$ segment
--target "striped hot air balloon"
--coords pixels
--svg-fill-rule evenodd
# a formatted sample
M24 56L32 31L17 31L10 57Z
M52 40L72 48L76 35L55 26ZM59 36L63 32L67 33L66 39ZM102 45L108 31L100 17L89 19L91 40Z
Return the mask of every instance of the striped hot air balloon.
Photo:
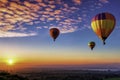
M113 30L115 26L116 22L116 20L114 16L110 13L106 12L98 14L92 19L91 25L93 30L97 35L103 42L103 44L105 44L105 40L106 40Z
M60 32L59 29L55 28L51 28L50 31L50 35L53 39L55 41L57 37L58 37Z
M94 41L92 41L88 43L88 45L91 49L92 51L95 46L96 45Z

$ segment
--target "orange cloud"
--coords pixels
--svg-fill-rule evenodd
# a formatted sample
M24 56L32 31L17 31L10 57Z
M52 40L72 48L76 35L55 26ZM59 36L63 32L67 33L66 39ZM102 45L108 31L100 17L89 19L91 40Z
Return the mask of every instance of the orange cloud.
M49 4L54 4L56 2L53 0L49 1L51 0L47 1Z
M49 11L53 11L53 9L49 8L44 9L49 12Z
M24 5L28 7L31 7L31 4L29 2L25 1L24 0Z
M85 7L86 9L84 9L81 11L82 13L81 15L77 15L77 18L75 19L71 17L71 19L70 20L70 16L76 12L77 11L81 10L80 7L75 6L77 3L77 5L81 4L81 0L72 0L73 4L73 5L70 6L68 3L64 3L64 1L62 0L43 0L33 0L37 3L32 3L32 2L28 0L20 2L22 1L18 0L11 1L7 0L0 0L0 18L0 26L1 26L0 30L7 31L11 30L13 31L17 29L18 30L22 31L27 30L27 27L23 25L25 24L28 25L40 24L40 25L48 23L47 25L51 26L51 23L49 22L53 22L61 29L63 29L63 31L70 32L75 31L75 29L78 29L75 26L84 20L86 19L82 19L81 16L85 18L87 15L86 16L87 11L87 8ZM90 10L94 10L96 8L94 8L95 6L94 5L97 5L98 8L102 7L103 3L107 3L109 1L107 0L98 0L101 1L100 2L95 4L95 2L92 6ZM37 28L34 26L33 26L33 27ZM7 8L6 6L7 3ZM72 27L69 27L70 26Z
M54 5L47 5L51 8L53 9L57 6Z
M48 18L49 21L51 21L55 19L56 18Z
M40 18L41 21L45 21L45 18L43 17Z
M3 27L2 28L1 30L3 31L6 31L14 29L14 26L12 25L7 25Z
M4 30L5 31L10 30L14 30L18 29L20 30L24 30L28 29L24 27L25 26L21 27L23 23L25 23L29 25L38 24L40 24L40 22L33 22L35 23L31 22L34 20L38 20L43 21L43 24L46 20L46 22L49 21L49 22L55 20L56 20L56 22L61 20L65 18L67 18L61 14L63 14L63 12L64 9L54 9L56 8L55 1L49 1L48 4L43 3L43 1L41 0L36 0L34 1L39 2L35 4L28 1L21 2L18 0L17 1L19 2L13 1L15 2L10 1L12 2L8 2L8 0L4 0L6 1L0 1L1 2L4 4L7 3L9 3L8 7L6 7L4 6L0 8L0 15L4 17L1 17L2 22L1 20L0 23L1 21L0 25L4 27L0 28L0 30ZM64 7L65 8L70 8L65 10L67 11L64 11L65 12L72 12L73 8L74 10L77 8L73 7L69 7L68 4L61 4L61 0L57 0L57 4L58 4ZM64 25L70 25L70 21L69 23L67 23L67 19L64 24L64 22L61 22L63 26ZM18 24L17 28L16 29L16 25L14 24ZM10 24L5 24L6 22ZM7 13L5 16L4 13ZM20 26L19 24L20 22ZM3 19L5 20L2 20Z
M54 14L60 14L61 12L61 10L56 10L55 9Z
M80 5L81 4L81 0L72 0L75 4L79 4Z
M44 3L37 3L42 7L46 7L48 6Z
M4 3L4 4L8 3L8 0L1 0L0 2Z

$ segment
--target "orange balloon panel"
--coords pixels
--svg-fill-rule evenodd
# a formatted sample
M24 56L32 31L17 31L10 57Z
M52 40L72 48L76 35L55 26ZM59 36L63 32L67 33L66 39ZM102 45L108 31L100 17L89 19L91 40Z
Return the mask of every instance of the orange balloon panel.
M59 29L55 28L51 28L50 31L50 35L53 39L55 42L55 40L59 35L60 32Z

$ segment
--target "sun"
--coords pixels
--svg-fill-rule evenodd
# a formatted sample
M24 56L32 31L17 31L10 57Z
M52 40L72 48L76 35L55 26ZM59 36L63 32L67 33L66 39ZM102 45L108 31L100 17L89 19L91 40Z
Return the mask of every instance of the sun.
M14 64L14 60L12 59L8 59L7 61L8 65L13 65Z

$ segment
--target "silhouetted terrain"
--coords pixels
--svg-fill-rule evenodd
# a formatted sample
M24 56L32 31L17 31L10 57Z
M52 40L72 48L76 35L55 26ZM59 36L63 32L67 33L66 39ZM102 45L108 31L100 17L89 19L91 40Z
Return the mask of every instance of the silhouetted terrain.
M30 80L28 78L15 74L11 74L7 72L3 71L1 71L0 74L0 80Z
M26 72L18 73L23 76L28 77L29 80L103 80L111 78L120 78L120 71L109 71L111 70L105 71L101 71L87 70L42 70L44 71L33 72L35 71L31 72Z
M29 72L19 72L12 74L14 73L10 73L3 71L0 72L0 80L120 80L120 71L109 71L111 70L106 71L102 71L86 70L45 70L36 72L35 71L31 72L27 71Z

